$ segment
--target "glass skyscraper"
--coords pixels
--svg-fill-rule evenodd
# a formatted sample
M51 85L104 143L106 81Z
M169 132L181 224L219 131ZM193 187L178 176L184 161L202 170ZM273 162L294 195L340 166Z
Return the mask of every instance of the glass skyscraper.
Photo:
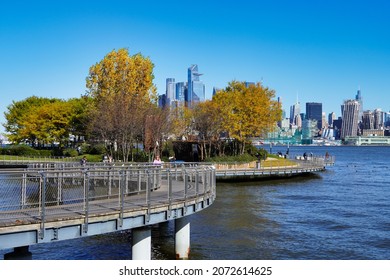
M185 82L180 82L176 83L176 99L179 103L179 104L183 105L185 104L186 96L188 95L187 92L187 83Z
M201 101L205 101L205 87L203 83L204 82L201 82L199 78L202 74L201 75L198 71L198 67L196 64L192 65L188 68L188 90L187 97L186 101L188 105L188 107L192 107L195 104Z
M317 127L318 129L322 129L322 103L311 102L307 102L309 103L306 103L306 119L311 120L316 120L317 122Z
M171 103L175 101L176 100L176 96L175 79L173 78L167 78L166 81L166 105L171 106Z

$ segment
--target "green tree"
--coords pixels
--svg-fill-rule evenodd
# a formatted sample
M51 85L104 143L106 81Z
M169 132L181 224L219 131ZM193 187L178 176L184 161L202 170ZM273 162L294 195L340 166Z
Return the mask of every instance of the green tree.
M33 123L37 118L36 112L38 108L54 102L58 101L58 99L38 97L36 96L32 96L20 101L13 101L12 104L7 107L7 110L4 115L5 115L6 123L2 125L4 125L8 137L11 142L18 143L26 141L31 142L33 146L38 140L35 131L34 127L25 128L30 122Z
M70 134L76 132L81 133L85 133L85 129L82 129L81 123L84 123L85 113L85 100L75 98L68 101L54 98L42 98L33 96L21 101L15 101L8 106L8 110L5 114L7 122L5 126L9 138L13 143L28 142L33 146L41 146L45 144L52 144L58 142L62 146L67 146Z

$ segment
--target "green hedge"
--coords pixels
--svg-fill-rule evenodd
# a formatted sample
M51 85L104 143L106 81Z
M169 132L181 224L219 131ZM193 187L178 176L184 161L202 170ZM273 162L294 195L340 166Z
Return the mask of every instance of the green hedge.
M24 156L40 156L40 151L36 150L29 146L25 145L14 145L16 146L12 146L5 148L1 148L1 154L4 155Z

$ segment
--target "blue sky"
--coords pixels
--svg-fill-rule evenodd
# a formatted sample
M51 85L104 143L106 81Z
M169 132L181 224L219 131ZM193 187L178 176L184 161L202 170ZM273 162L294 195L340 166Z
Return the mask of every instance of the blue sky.
M282 98L283 106L289 113L289 108L298 98L303 108L306 102L323 102L323 112L329 113L333 111L339 116L341 103L346 99L353 98L360 86L365 109L379 108L390 111L390 4L386 1L282 1L203 1L94 1L0 1L0 122L4 123L4 110L14 101L22 100L33 95L68 99L81 96L85 91L85 80L90 66L101 60L112 49L127 48L131 54L140 53L150 58L154 64L155 83L160 94L165 93L165 78L172 77L179 81L187 80L187 68L192 64L198 64L199 71L204 74L201 79L206 84L206 97L210 98L213 87L223 88L232 80L261 82L275 91L277 96Z

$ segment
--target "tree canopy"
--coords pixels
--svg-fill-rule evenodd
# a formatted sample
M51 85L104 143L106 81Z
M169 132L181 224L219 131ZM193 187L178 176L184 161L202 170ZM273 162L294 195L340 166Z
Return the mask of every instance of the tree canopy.
M211 101L201 104L199 108L195 109L195 118L196 126L204 140L219 139L220 132L226 132L228 139L234 139L238 145L235 149L240 154L245 153L245 144L249 137L258 137L264 135L275 123L281 119L282 111L278 102L272 99L275 97L275 91L263 86L261 83L252 84L247 86L245 82L231 81L226 88L217 92Z
M83 99L72 99L68 101L55 98L47 98L33 96L20 101L15 101L7 107L8 111L4 113L7 121L4 126L9 135L8 136L9 140L15 143L27 142L34 146L40 147L46 144L51 144L58 143L61 145L67 145L70 133L78 132L83 133L81 117L84 113Z
M107 147L114 156L120 154L123 161L128 161L130 155L139 138L143 138L145 127L146 117L151 114L152 108L157 106L156 103L157 98L155 85L153 83L153 70L154 66L150 59L145 57L140 54L130 55L127 49L119 49L118 51L114 50L107 54L101 61L90 67L89 74L86 80L86 85L88 89L87 95L93 99L94 106L91 111L91 118L90 129L95 138L106 143Z

